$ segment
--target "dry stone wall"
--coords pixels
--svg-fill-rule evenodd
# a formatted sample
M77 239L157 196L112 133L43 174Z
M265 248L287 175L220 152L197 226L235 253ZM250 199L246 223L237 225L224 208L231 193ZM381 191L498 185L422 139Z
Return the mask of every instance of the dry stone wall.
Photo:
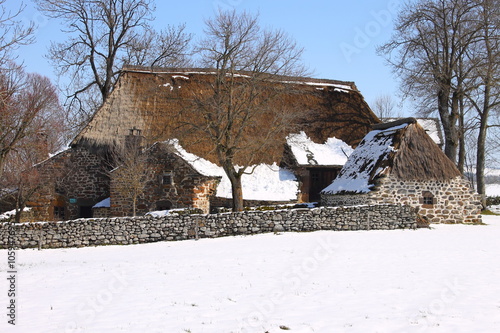
M6 248L9 244L9 235L14 239L16 248L56 248L89 246L113 244L132 244L200 238L255 234L268 232L332 230L411 229L416 228L416 211L409 206L393 205L375 205L331 208L327 207L273 211L256 211L203 215L173 215L156 218L151 216L96 219L81 219L63 222L50 222L11 224L7 223L0 224L0 248Z
M326 206L332 206L370 204L395 204L408 205L418 209L418 213L423 216L427 217L428 221L432 223L481 223L481 206L478 194L473 192L469 182L461 177L447 181L401 181L391 177L387 177L381 179L375 190L366 194L350 195L323 195L322 200L322 204ZM428 203L424 202L424 196L428 196Z

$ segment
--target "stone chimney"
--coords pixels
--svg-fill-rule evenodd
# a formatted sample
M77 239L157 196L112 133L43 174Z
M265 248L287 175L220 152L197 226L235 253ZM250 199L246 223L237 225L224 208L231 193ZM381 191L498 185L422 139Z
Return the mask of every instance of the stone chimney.
M126 135L125 140L125 150L128 151L134 151L141 152L143 148L144 141L144 137L142 136L141 131L142 130L138 129L134 126L134 128L130 129L128 135Z

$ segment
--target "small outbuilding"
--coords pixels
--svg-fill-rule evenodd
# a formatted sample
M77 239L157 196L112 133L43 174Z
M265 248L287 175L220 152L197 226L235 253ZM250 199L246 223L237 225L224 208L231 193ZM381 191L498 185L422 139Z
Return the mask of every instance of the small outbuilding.
M320 192L334 180L347 160L348 157L353 151L352 147L343 141L334 137L330 137L323 143L315 143L303 130L299 133L288 135L283 158L280 164L291 171L295 174L300 184L299 201L304 202L320 202Z
M414 118L406 118L393 122L375 125L372 131L368 133L351 155L335 180L322 191L322 204L326 206L348 206L366 204L400 204L409 205L418 209L421 216L425 216L430 223L481 223L481 206L478 194L474 192L469 181L464 178L454 164L441 150Z

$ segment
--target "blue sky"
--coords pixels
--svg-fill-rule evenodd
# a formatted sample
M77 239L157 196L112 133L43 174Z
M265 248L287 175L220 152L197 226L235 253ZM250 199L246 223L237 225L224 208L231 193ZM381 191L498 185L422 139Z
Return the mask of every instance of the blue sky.
M376 54L375 48L389 39L392 33L392 21L396 15L399 1L395 0L277 0L186 0L180 1L156 0L157 9L155 14L156 18L154 25L158 28L165 27L169 24L185 23L187 30L195 35L195 39L203 34L204 20L214 15L217 8L243 10L259 12L261 25L265 27L281 29L290 34L305 49L304 62L312 71L314 77L350 81L354 81L364 96L367 102L371 105L376 97L385 94L392 95L398 102L398 83L383 58ZM41 73L55 80L55 76L52 68L45 57L51 41L64 40L64 34L60 31L62 27L58 21L46 18L35 10L33 3L25 1L27 7L21 16L22 21L34 20L39 26L36 34L37 42L33 45L20 48L18 61L24 61L28 71ZM13 8L18 6L18 0L7 0L7 6ZM406 114L411 114L406 106Z

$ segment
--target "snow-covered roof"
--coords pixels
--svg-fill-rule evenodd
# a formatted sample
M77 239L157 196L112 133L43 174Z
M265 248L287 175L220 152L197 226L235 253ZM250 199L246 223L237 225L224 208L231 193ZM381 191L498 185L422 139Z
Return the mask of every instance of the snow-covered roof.
M247 168L247 173L242 175L242 187L244 200L259 200L282 201L294 200L297 198L298 186L298 182L295 176L291 171L281 168L274 163L273 165L263 164ZM179 143L178 139L173 139L164 142L172 146L174 153L185 161L198 172L203 175L211 177L222 177L218 186L216 196L224 198L232 198L231 184L222 167L186 151Z
M371 178L384 172L385 169L374 170L377 165L388 157L389 153L394 151L392 144L394 138L393 134L397 131L409 125L407 123L381 130L374 130L368 133L358 147L353 152L336 179L326 188L321 192L327 194L335 194L344 192L355 193L368 193L373 186L370 182Z
M326 79L318 79L302 77L295 77L274 75L270 81L279 82L287 84L296 84L323 87L333 87L334 91L347 93L357 90L353 82L342 81ZM172 75L173 78L180 78L188 80L190 79L187 75L214 75L218 73L214 69L200 68L168 69L170 68L154 68L130 65L126 65L122 68L125 71L143 73L148 73L167 74ZM251 78L251 72L242 71L238 73L228 73L225 75L236 77Z
M287 138L287 143L291 150L296 160L299 165L313 165L336 166L341 166L345 164L349 156L353 150L350 146L341 140L334 138L328 138L326 142L322 144L315 143L307 136L305 132L302 131L298 134L290 134Z
M289 201L297 199L297 194L299 189L297 180L294 174L289 170L281 168L274 163L273 165L262 164L254 167L252 174L243 174L242 179L243 197L247 200ZM217 197L232 198L230 180L224 175L217 189ZM248 168L249 173L253 168Z
M180 157L192 167L196 171L202 175L210 177L221 177L225 176L224 170L222 168L215 164L194 154L187 152L179 143L177 139L166 140L165 143L171 146L173 153Z
M55 158L64 153L68 152L71 148L72 147L66 146L53 153L49 153L48 158L45 159L35 164L34 167L42 165L51 160Z
M353 152L335 180L321 192L325 194L367 193L374 188L377 177L390 175L401 181L408 181L451 180L462 175L453 163L435 143L424 128L419 124L415 118L404 118L393 122L373 125L373 131L369 132Z

